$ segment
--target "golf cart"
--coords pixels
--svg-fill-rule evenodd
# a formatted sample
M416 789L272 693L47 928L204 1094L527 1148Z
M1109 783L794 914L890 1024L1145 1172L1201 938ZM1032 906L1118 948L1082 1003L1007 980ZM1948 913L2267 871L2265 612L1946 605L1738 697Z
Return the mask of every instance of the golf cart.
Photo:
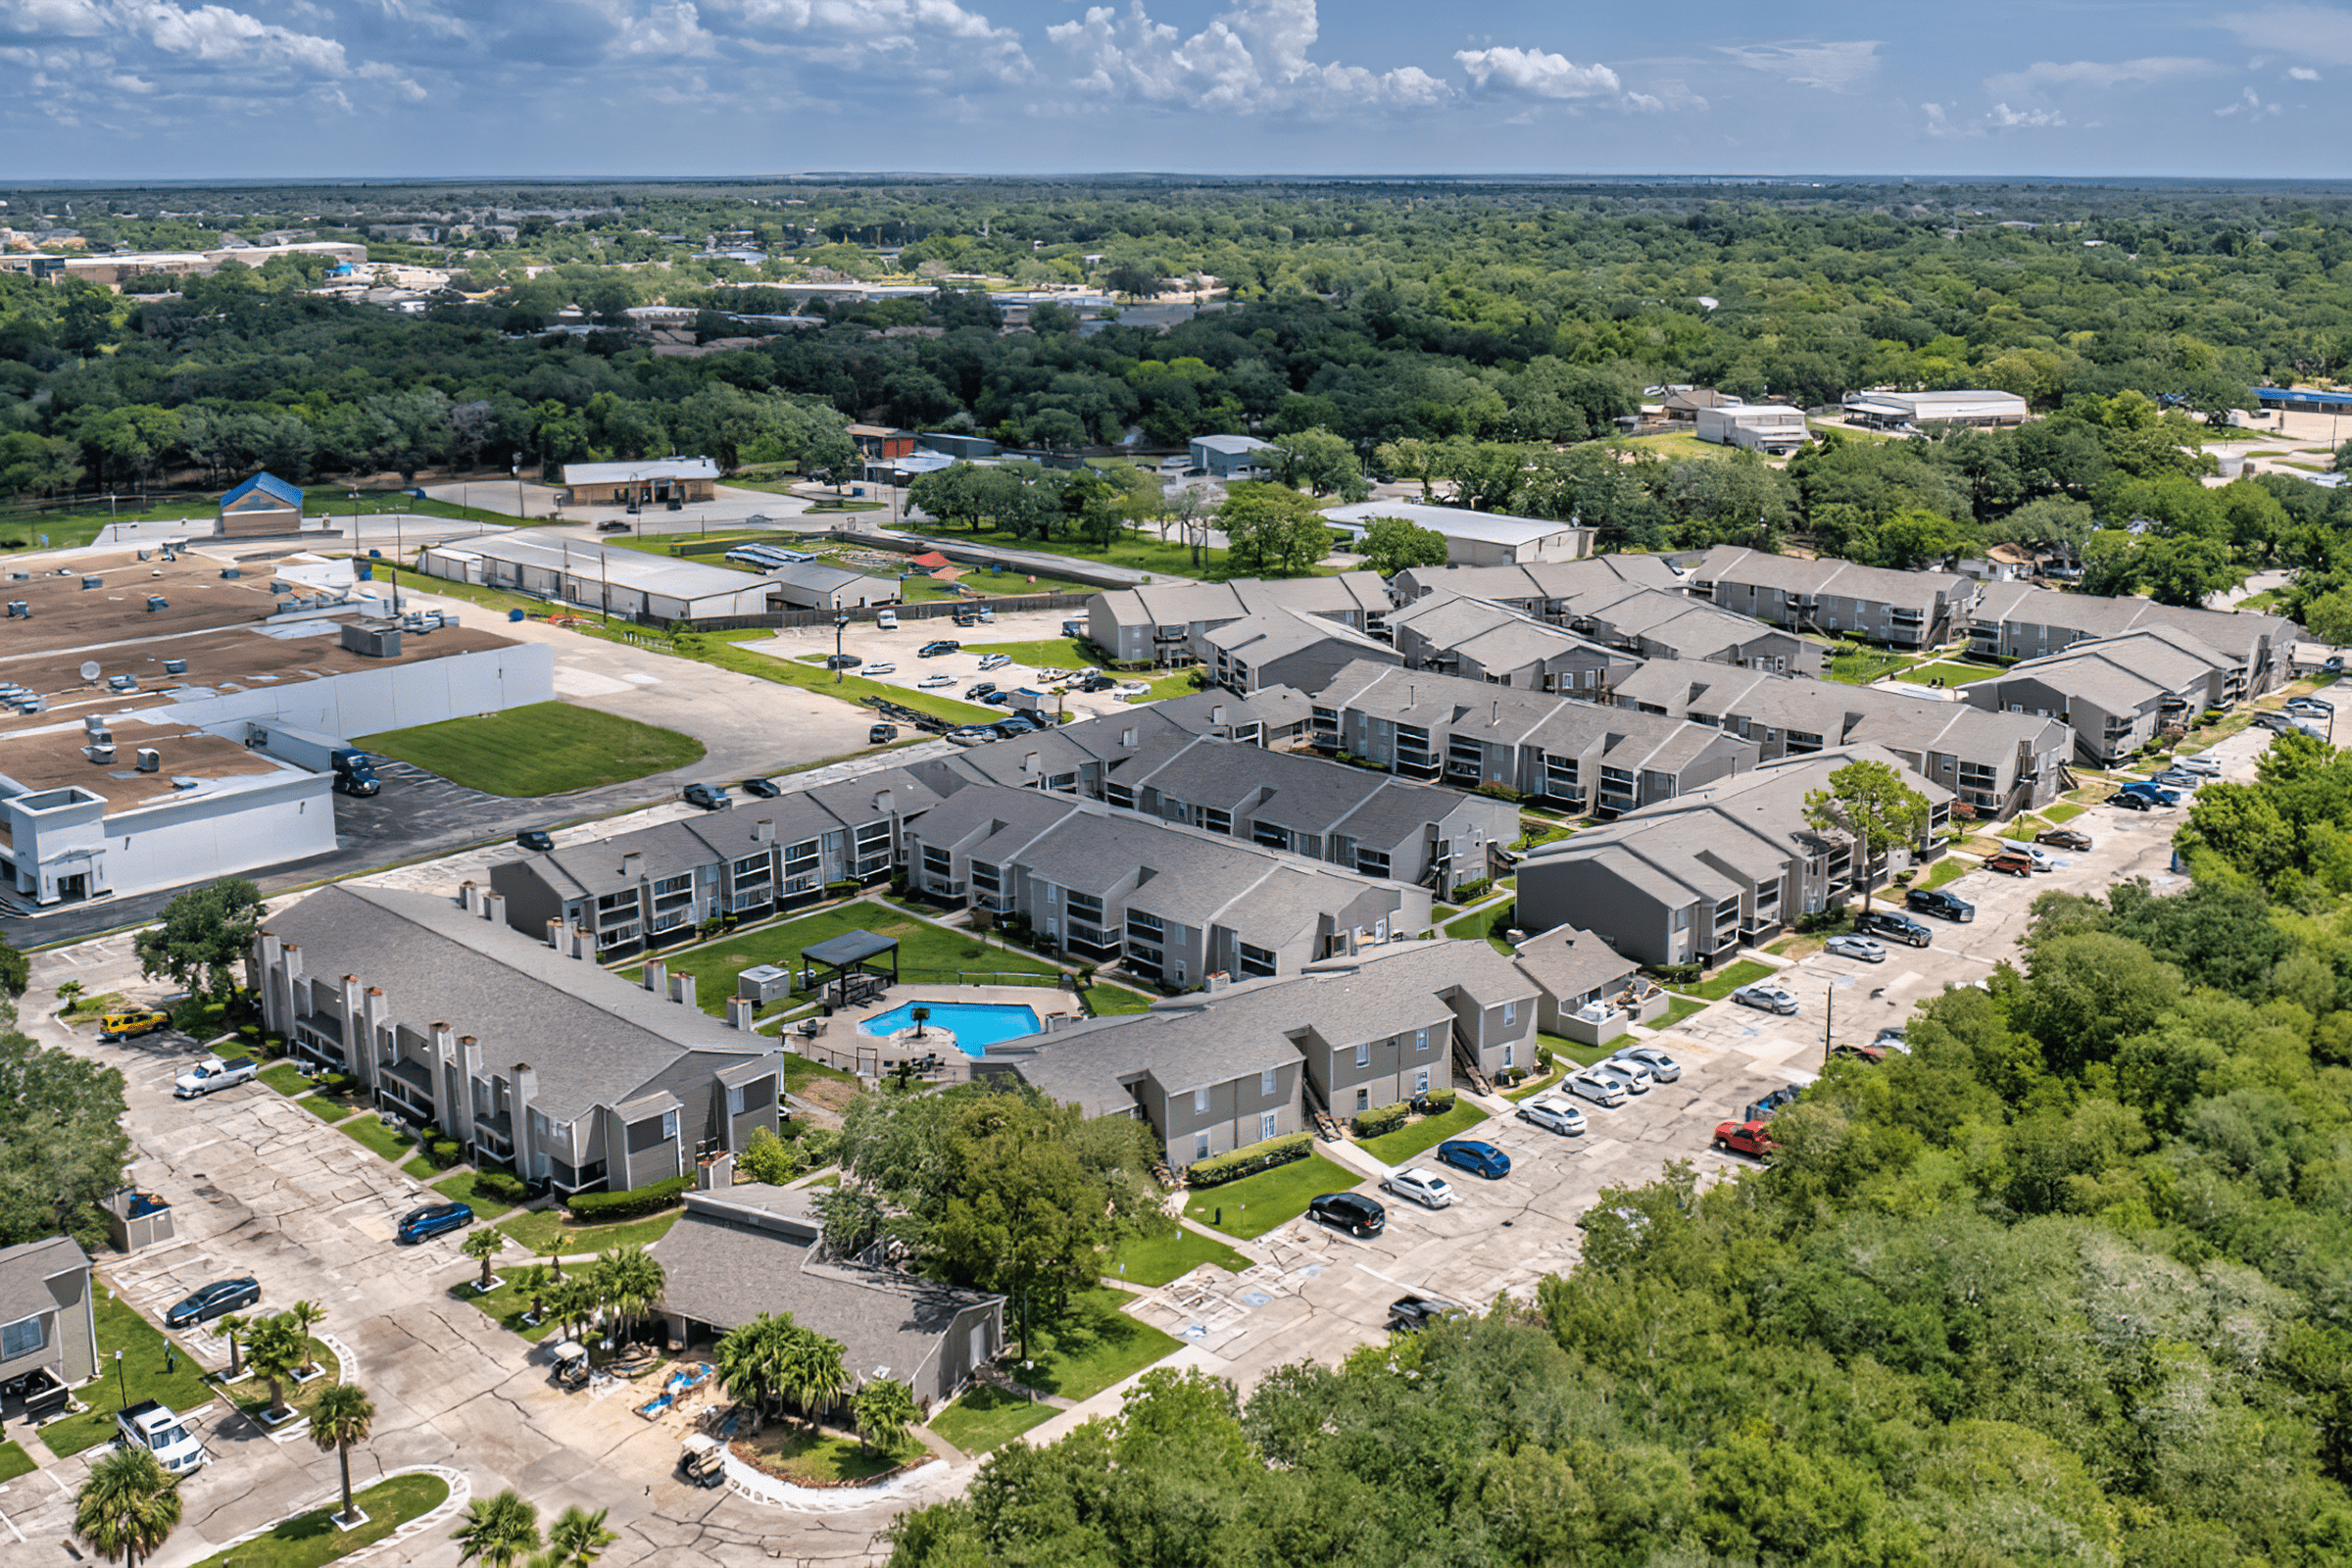
M685 1479L692 1484L708 1488L723 1485L725 1478L724 1449L719 1441L706 1433L696 1432L683 1439L680 1469Z
M555 1363L555 1376L564 1389L575 1391L586 1386L592 1377L589 1353L585 1347L567 1339L554 1347L552 1352Z

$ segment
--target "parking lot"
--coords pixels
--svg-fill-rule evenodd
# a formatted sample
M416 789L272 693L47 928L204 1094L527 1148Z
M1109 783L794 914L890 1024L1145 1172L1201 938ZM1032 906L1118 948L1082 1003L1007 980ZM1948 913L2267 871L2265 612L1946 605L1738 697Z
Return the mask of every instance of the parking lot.
M1042 682L1037 666L1016 662L986 672L979 667L982 656L969 650L997 645L1061 639L1063 621L1084 616L1081 610L1000 612L993 624L959 627L947 617L904 621L898 628L886 630L865 622L853 623L842 635L841 650L862 661L853 672L863 678L916 692L925 678L946 675L950 682L930 689L942 697L962 701L967 688L984 681L1007 691L1027 686L1050 690L1055 682ZM773 639L744 645L756 651L786 659L823 658L834 653L834 633L828 626L781 629ZM1126 709L1129 700L1113 691L1082 694L1072 685L1066 691L1061 707L1073 716L1090 716ZM956 652L926 658L918 657L919 648L942 639L963 645ZM894 666L877 675L874 664Z

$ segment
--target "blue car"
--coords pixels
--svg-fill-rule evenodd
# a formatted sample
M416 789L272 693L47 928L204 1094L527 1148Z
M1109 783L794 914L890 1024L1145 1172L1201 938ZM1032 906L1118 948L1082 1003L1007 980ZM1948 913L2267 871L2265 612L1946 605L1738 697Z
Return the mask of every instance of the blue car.
M448 1202L420 1207L403 1216L398 1229L398 1242L405 1244L416 1244L446 1233L464 1228L472 1222L473 1213L468 1204L461 1202Z
M2151 782L2143 781L2125 786L2120 793L2134 796L2162 807L2171 808L2180 805L2180 795Z
M1510 1169L1509 1155L1488 1143L1476 1140L1447 1140L1440 1145L1436 1152L1439 1161L1491 1180L1506 1176Z

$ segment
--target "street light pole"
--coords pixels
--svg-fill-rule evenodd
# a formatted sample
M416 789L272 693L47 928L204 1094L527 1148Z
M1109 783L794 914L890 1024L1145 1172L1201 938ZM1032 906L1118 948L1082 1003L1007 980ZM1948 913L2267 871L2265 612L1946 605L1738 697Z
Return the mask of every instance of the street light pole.
M126 1382L122 1363L122 1350L115 1349L114 1356L118 1377L120 1399L120 1408L127 1409Z
M834 666L835 683L840 684L843 680L843 641L847 625L851 623L851 617L846 614L837 614L835 621L837 646Z
M1835 984L1825 985L1825 1012L1823 1068L1826 1072L1831 1058L1834 1028Z

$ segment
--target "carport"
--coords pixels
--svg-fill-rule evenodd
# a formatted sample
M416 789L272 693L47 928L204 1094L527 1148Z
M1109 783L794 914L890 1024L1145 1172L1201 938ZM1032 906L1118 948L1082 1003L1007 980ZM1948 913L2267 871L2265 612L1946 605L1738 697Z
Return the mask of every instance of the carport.
M800 951L804 974L813 969L825 971L814 987L820 999L844 1007L867 1000L899 982L899 940L863 930L854 930ZM887 981L879 961L886 956L888 959ZM827 997L827 992L838 986L840 994Z

